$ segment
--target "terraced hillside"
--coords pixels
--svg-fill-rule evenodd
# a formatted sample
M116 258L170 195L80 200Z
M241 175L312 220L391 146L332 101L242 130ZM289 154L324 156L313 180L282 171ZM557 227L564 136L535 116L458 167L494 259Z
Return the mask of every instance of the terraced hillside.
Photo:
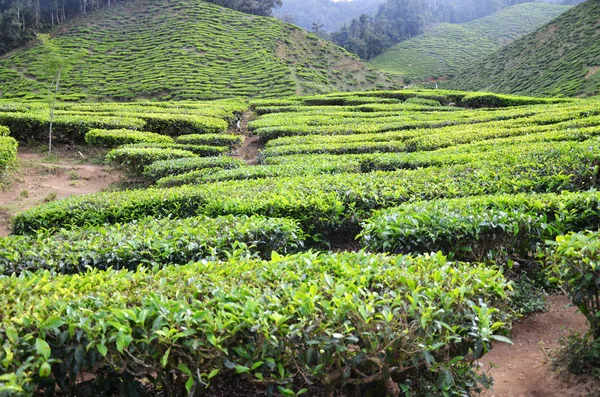
M431 79L442 79L453 76L473 63L489 55L518 38L533 31L556 17L571 7L554 5L541 3L525 3L512 6L490 16L461 24L438 24L423 34L400 43L370 61L373 66L388 73L400 76L409 81L421 81Z
M390 84L384 76L342 49L300 29L272 18L257 17L223 8L198 0L186 1L182 0L164 1L140 0L113 7L72 23L56 32L56 40L65 54L83 51L75 67L63 81L63 98L110 98L114 100L129 100L137 98L178 99L208 99L245 96L273 97L287 95L388 87ZM44 66L40 54L40 46L33 46L12 52L0 60L0 96L7 98L45 98L47 83L42 80Z
M588 0L565 13L555 20L532 33L518 40L496 53L467 68L446 85L449 87L460 87L464 89L544 96L585 96L600 93L600 27L600 2L596 0Z

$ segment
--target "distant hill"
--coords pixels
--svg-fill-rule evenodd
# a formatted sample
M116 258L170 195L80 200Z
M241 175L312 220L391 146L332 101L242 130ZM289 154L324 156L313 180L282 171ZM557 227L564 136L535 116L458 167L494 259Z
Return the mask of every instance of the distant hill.
M295 24L307 30L311 30L313 23L317 23L322 24L322 30L330 32L339 29L345 24L350 24L353 18L357 18L362 14L373 15L377 13L379 6L386 0L342 0L338 1L326 0L283 0L283 6L273 9L273 14L278 18Z
M455 75L471 64L489 55L518 38L533 31L569 9L570 7L537 2L535 3L524 3L508 7L492 15L462 24L438 24L423 34L402 42L370 61L373 66L386 72L404 77L408 80L417 81L444 78Z
M563 14L559 17L536 31L514 42L505 48L466 69L446 86L470 90L482 90L506 93L546 96L586 96L600 93L600 0L588 0Z
M197 0L173 0L167 1L140 0L115 6L72 21L55 32L56 41L66 54L83 48L86 52L63 82L63 99L109 99L120 100L143 99L209 99L240 96L264 97L325 92L386 88L392 84L383 74L344 50L307 32L273 18L252 16ZM41 80L43 69L40 46L33 44L27 47L15 50L0 58L0 96L7 98L45 98L47 83Z

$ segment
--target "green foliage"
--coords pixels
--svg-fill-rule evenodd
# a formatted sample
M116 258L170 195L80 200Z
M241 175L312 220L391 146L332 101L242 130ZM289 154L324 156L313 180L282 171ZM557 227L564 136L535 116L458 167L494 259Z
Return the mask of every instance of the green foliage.
M144 174L148 179L157 180L169 176L184 174L191 171L216 168L221 169L233 169L243 166L245 163L240 160L231 157L221 156L219 157L208 157L200 158L196 157L192 158L184 158L172 160L164 160L154 162L145 168Z
M15 161L17 157L17 151L18 143L14 138L0 135L0 176L8 165Z
M600 378L600 339L593 337L590 332L583 335L572 334L567 337L560 340L561 348L553 356L553 366L557 369L561 370L565 369L574 374L590 374L596 378Z
M93 370L101 377L118 377L127 386L136 380L150 378L175 395L185 395L185 390L210 391L210 383L215 376L236 374L265 384L285 385L301 378L335 386L355 381L378 382L395 385L413 394L448 391L464 393L479 388L473 362L489 349L493 340L507 341L500 333L507 319L504 308L506 282L499 271L483 265L448 262L443 256L395 257L359 253L337 254L309 253L286 257L275 255L271 262L235 258L225 262L205 261L193 264L141 270L134 273L113 270L69 276L40 272L0 278L0 300L4 302L0 319L0 332L3 348L0 353L4 374L0 381L0 390L32 392L37 389L54 391L57 385L68 395L76 388L80 373ZM347 377L339 374L340 368L349 368Z
M256 254L269 259L272 251L291 252L303 246L303 234L293 221L255 216L226 216L213 219L203 216L178 220L146 218L130 223L68 231L64 230L52 235L44 233L27 237L19 236L0 238L0 274L9 274L46 269L65 274L84 272L89 268L105 270L109 268L135 270L140 265L150 267L168 264L184 264L206 258L223 259L235 251Z
M455 75L472 64L493 53L514 40L535 30L569 9L571 7L540 2L534 3L529 2L513 5L486 17L460 24L443 23L433 26L422 34L401 42L369 61L375 67L388 73L419 82Z
M8 136L10 135L10 131L9 127L4 126L0 125L0 136Z
M122 146L123 150L128 148L133 149L151 148L162 149L170 149L187 151L191 152L197 156L205 157L223 155L231 150L226 146L216 146L200 145L188 144L166 143L138 143L136 144L130 144Z
M114 130L105 130L95 129L88 131L85 135L85 140L89 145L101 147L115 147L126 144L141 143L173 143L173 139L167 136L154 133L122 129Z
M486 93L473 93L465 96L461 101L461 105L470 108L486 108L506 107L527 105L555 103L565 102L569 100L558 98L538 98L517 96Z
M394 85L384 75L335 45L296 27L274 19L249 15L214 5L201 0L171 0L167 2L158 2L151 0L136 0L135 4L126 2L92 13L57 30L54 40L61 56L68 57L78 48L85 48L86 54L75 62L67 80L63 82L59 98L65 100L96 99L119 101L130 101L135 99L194 100L241 97L284 97L300 93L317 93L363 89L388 88ZM0 61L0 93L4 98L45 99L46 86L42 83L44 72L41 46L34 45L16 50ZM231 6L236 3L246 11L260 8L270 1L245 1L233 2L216 0L220 4ZM145 128L153 132L168 133L163 131ZM152 15L152 22L148 23L148 15Z
M586 317L590 325L590 332L595 340L600 340L600 263L598 255L600 251L600 240L598 232L580 232L557 236L555 242L549 242L549 250L547 257L551 271L558 281L564 284L573 302Z
M143 171L145 167L156 161L190 157L196 157L196 154L189 151L167 147L122 147L110 151L106 156L107 160L125 168L129 172L134 175L140 175Z
M215 146L226 146L231 149L236 148L242 145L244 141L244 135L222 134L192 134L178 137L176 140L177 143L182 144L204 145Z
M548 96L588 96L600 93L600 78L598 57L600 53L600 31L597 25L600 14L600 4L596 1L585 1L539 29L515 41L508 46L476 63L467 67L452 80L441 86L472 90L478 90L525 95Z
M167 189L148 189L142 196L137 192L102 193L72 198L30 209L13 218L14 233L26 233L42 228L50 229L88 224L129 221L144 216L167 216L184 217L200 213L208 215L237 214L260 214L299 220L305 231L331 234L356 232L360 219L365 218L371 210L398 205L410 200L468 196L496 193L540 192L570 190L586 190L595 186L597 151L589 150L570 157L560 157L551 163L503 164L485 162L476 166L468 164L449 167L360 174L343 174L268 178L246 181L232 181Z
M541 243L569 230L583 230L597 226L599 219L600 194L593 192L535 195L529 194L476 197L405 204L399 207L376 211L364 225L361 235L363 245L373 251L398 253L407 252L427 252L440 250L461 260L473 260L477 261L492 260L504 264L508 259L519 260L532 260Z

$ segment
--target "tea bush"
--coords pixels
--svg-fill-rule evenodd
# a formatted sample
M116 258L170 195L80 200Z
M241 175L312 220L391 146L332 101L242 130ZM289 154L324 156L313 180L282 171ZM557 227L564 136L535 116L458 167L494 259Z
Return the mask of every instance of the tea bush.
M365 222L361 237L363 246L373 251L397 253L441 251L461 260L483 261L488 260L504 262L508 259L521 260L531 260L543 242L567 231L597 228L600 223L600 192L588 192L553 194L530 194L487 196L445 200L436 200L418 203L407 203L399 207L376 211L370 219Z
M244 250L269 259L272 251L291 252L303 246L303 234L294 221L254 216L230 216L211 219L204 216L182 219L160 219L146 218L132 223L62 231L52 235L44 233L27 237L19 236L0 238L0 273L8 275L29 270L47 269L60 273L72 273L85 272L88 268L136 270L139 265L151 267L167 264L184 264L206 258L223 259L236 250Z
M245 181L229 181L197 186L189 186L166 189L148 189L142 196L137 192L100 193L58 201L30 209L13 217L13 232L20 234L42 229L70 228L80 225L125 222L145 216L167 216L184 217L199 214L213 215L234 214L258 214L268 216L292 218L300 221L304 230L309 233L345 234L357 232L359 222L374 209L396 206L410 200L481 195L499 193L542 192L559 192L563 190L586 190L596 185L597 150L582 150L571 156L560 156L552 162L532 162L524 164L483 163L476 167L466 164L442 168L434 167L422 169L360 174L351 173L258 179Z
M226 146L217 146L199 145L189 144L167 143L139 143L135 144L130 144L122 146L122 148L127 149L145 148L166 149L189 151L198 156L204 157L217 156L228 152L231 150Z
M150 179L155 180L170 176L177 175L199 170L215 168L222 169L232 169L244 166L246 164L242 161L231 157L221 156L219 157L202 157L184 158L172 160L163 160L154 162L146 167L144 171L144 176Z
M68 395L76 390L80 373L92 371L101 379L116 379L126 387L135 387L136 380L153 379L170 396L211 390L211 383L218 377L240 376L270 389L296 383L295 391L311 382L320 382L328 391L347 383L382 383L389 391L416 394L468 393L479 390L486 379L476 373L474 362L490 348L492 340L507 341L500 333L507 320L505 305L507 283L499 271L488 266L447 261L443 256L385 256L360 253L308 253L285 257L275 256L270 262L235 258L225 262L204 261L187 265L148 269L133 273L114 270L89 272L76 275L58 275L48 272L26 273L18 277L0 277L0 340L4 341L0 356L4 374L0 380L0 391L25 392L54 391L57 386Z
M115 130L103 130L96 129L88 131L85 135L85 140L89 145L103 147L116 147L121 145L137 143L173 143L173 139L167 136L149 132L137 131L121 129Z
M232 149L238 147L242 145L244 141L244 135L222 134L191 134L189 135L184 135L177 138L176 142L180 144L206 145L211 146L226 146Z
M15 161L17 157L17 149L18 145L17 141L13 138L8 136L0 136L0 174L10 163Z
M557 236L555 242L550 242L547 258L550 268L556 280L563 283L573 302L586 317L590 325L590 332L594 339L600 340L600 264L599 260L600 246L600 233L596 231L590 231Z
M125 168L129 172L133 174L138 175L142 173L145 167L157 161L174 159L179 158L185 158L196 157L197 155L189 151L167 147L122 147L110 151L106 156L107 160Z

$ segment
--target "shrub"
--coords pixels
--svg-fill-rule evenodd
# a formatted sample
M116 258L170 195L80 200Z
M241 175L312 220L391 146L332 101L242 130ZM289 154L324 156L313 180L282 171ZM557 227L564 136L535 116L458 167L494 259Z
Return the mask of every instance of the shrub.
M573 99L553 98L539 98L508 95L485 93L470 93L462 98L460 105L470 108L491 108L517 106L540 104L547 104L567 102L571 102Z
M17 156L17 151L18 143L14 138L6 136L0 136L0 174L7 166L7 165L16 160Z
M82 372L94 371L99 379L118 378L125 389L134 386L136 380L153 379L172 395L187 395L187 391L210 392L210 385L217 375L229 379L236 375L268 385L295 384L302 388L308 382L321 382L329 391L346 383L382 383L392 392L441 394L447 389L464 395L481 387L473 363L489 349L493 340L507 341L499 333L506 320L504 308L506 282L499 271L479 264L450 263L443 256L395 257L357 253L333 254L308 253L286 257L275 255L271 262L234 258L227 262L205 261L187 265L148 269L135 272L94 270L83 275L55 275L47 271L0 278L0 338L4 343L0 355L4 375L0 381L0 389L27 392L61 389L71 395Z
M492 260L503 262L507 259L524 260L530 259L544 241L566 231L596 227L599 222L600 193L593 192L554 194L528 194L474 197L448 200L436 200L418 203L407 203L401 206L377 211L364 223L361 235L363 246L373 251L398 253L409 252L428 252L440 250L462 260Z
M114 130L105 130L95 129L88 131L85 135L85 141L92 146L107 147L116 147L121 145L137 143L173 143L173 139L167 136L154 133L122 129Z
M550 242L547 258L551 271L556 280L563 283L573 302L586 317L590 325L591 334L595 340L600 340L600 232L588 232L572 233L565 235L557 236L555 242Z
M176 142L180 144L205 145L212 146L226 146L232 149L238 147L242 145L244 141L244 135L222 134L191 134L189 135L184 135L177 138Z
M0 136L9 136L10 134L10 129L8 127L0 125Z
M589 157L560 158L550 163L532 163L503 166L497 163L474 165L468 164L442 168L432 168L363 174L345 173L330 175L306 175L282 178L268 178L244 181L231 181L168 189L148 189L142 196L137 192L101 193L72 198L32 208L13 217L13 233L26 233L40 229L71 228L77 225L125 222L144 216L168 216L184 217L199 214L213 215L234 214L259 214L267 216L292 218L300 221L304 230L309 233L323 233L336 236L357 233L361 219L367 218L372 210L399 205L407 201L448 197L460 197L498 193L545 192L568 190L586 190L596 185L595 151L590 149Z
M155 162L146 167L143 175L150 179L155 180L170 176L182 174L192 171L215 168L222 169L232 169L246 165L243 161L231 157L223 156L218 157L186 158L171 160L164 160Z
M155 132L161 134L174 136L188 134L213 134L225 132L228 127L228 123L221 119L196 115L174 114L148 114L144 113L139 115L146 123L144 128L149 131Z
M188 151L193 153L198 156L204 157L217 156L229 152L229 148L225 146L220 147L220 146L195 145L191 144L162 143L139 143L137 144L131 144L123 146L123 148L150 148L171 149Z
M122 147L113 150L107 154L106 159L123 167L133 174L141 175L145 167L157 161L174 159L179 158L196 157L196 154L189 151L167 147L163 148L159 147Z
M140 264L151 267L167 264L183 264L205 258L224 259L235 250L243 249L251 253L257 253L269 259L272 251L291 252L303 245L302 232L294 221L256 216L241 216L235 217L230 215L213 219L204 216L173 220L168 218L160 219L146 218L130 223L68 231L64 230L52 235L44 233L27 237L19 236L0 238L0 273L9 275L27 270L49 269L61 273L73 273L84 272L88 267L100 269L122 269L135 270Z
M128 117L116 117L101 115L70 115L56 114L53 124L53 134L55 142L83 142L84 134L91 129L117 129L121 128L132 129L141 129L144 125L143 119ZM47 139L48 127L48 115L36 112L26 113L6 112L8 113L0 113L0 123L9 127L12 136L20 141L37 140L44 141Z

